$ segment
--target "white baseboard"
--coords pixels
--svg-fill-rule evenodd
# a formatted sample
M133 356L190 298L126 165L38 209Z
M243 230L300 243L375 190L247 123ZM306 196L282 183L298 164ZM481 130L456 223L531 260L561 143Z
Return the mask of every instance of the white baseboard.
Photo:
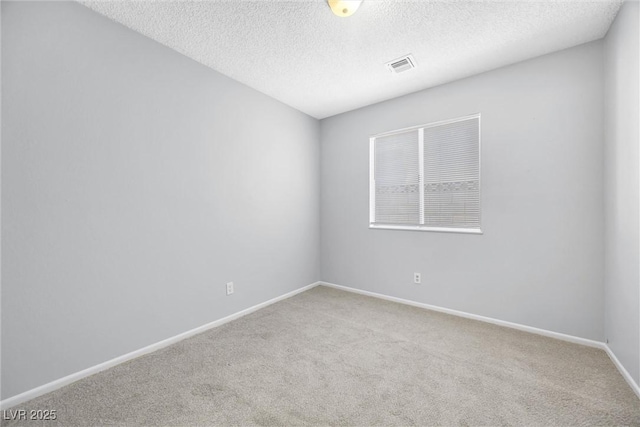
M532 333L587 346L603 349L608 355L620 373L638 397L640 399L640 388L606 343L551 331L515 323L482 316L446 308L399 298L372 292L348 287L326 282L319 282L320 285L334 288L354 293L368 296L417 307L484 322L506 327Z
M448 314L456 316L484 322L541 335L554 338L561 340L592 347L603 348L605 344L601 342L574 336L533 327L492 318L432 305L413 301L348 287L320 281L320 285L326 286L350 292L364 295L408 305Z
M607 344L603 344L606 352L611 360L617 368L620 373L635 393L640 400L640 388L636 382L633 379L629 373L621 363Z
M322 282L316 282L311 284L264 302L217 320L174 336L126 354L64 377L14 396L0 401L0 411L25 402L58 389L81 379L110 368L130 360L163 348L208 330L222 325L256 311L260 309L308 290L319 285Z
M217 320L126 354L43 385L4 400L0 401L0 410L7 409L58 389L81 379L141 356L155 351L205 331L222 325L282 300L286 299L320 285L408 305L511 328L570 342L603 349L608 355L623 377L640 399L640 388L612 351L607 344L600 342L519 324L427 304L325 282L317 282L301 288Z

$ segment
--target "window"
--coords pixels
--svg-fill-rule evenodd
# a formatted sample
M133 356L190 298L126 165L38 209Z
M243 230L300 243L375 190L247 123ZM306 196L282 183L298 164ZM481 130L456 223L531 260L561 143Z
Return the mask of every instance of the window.
M370 142L370 228L376 228L480 233L480 114L470 116L389 132L371 137Z

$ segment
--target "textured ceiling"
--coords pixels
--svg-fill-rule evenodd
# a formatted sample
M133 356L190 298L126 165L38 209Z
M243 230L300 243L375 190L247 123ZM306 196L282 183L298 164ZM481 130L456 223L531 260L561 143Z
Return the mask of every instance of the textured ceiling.
M115 1L83 2L86 6L191 58L314 117L323 118L360 107L601 38L605 35L622 1L436 1L364 0L359 10L350 18L340 18L332 14L325 0L263 1L218 0L214 1L129 2ZM385 66L386 62L408 53L412 53L419 67L402 74L392 75Z

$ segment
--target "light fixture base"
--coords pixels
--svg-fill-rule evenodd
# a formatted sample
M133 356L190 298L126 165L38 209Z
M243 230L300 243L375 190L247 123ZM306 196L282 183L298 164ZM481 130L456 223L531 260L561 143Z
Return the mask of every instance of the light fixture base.
M346 17L350 16L356 12L363 0L327 0L328 4L335 15L341 17Z

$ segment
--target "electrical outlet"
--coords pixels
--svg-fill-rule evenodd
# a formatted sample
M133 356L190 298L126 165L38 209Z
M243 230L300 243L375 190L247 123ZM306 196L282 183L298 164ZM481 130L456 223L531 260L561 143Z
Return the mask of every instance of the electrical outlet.
M414 283L416 284L420 284L421 282L421 274L417 272L415 272L414 275Z
M226 285L226 294L229 295L230 295L234 293L234 283L232 282L228 282Z

